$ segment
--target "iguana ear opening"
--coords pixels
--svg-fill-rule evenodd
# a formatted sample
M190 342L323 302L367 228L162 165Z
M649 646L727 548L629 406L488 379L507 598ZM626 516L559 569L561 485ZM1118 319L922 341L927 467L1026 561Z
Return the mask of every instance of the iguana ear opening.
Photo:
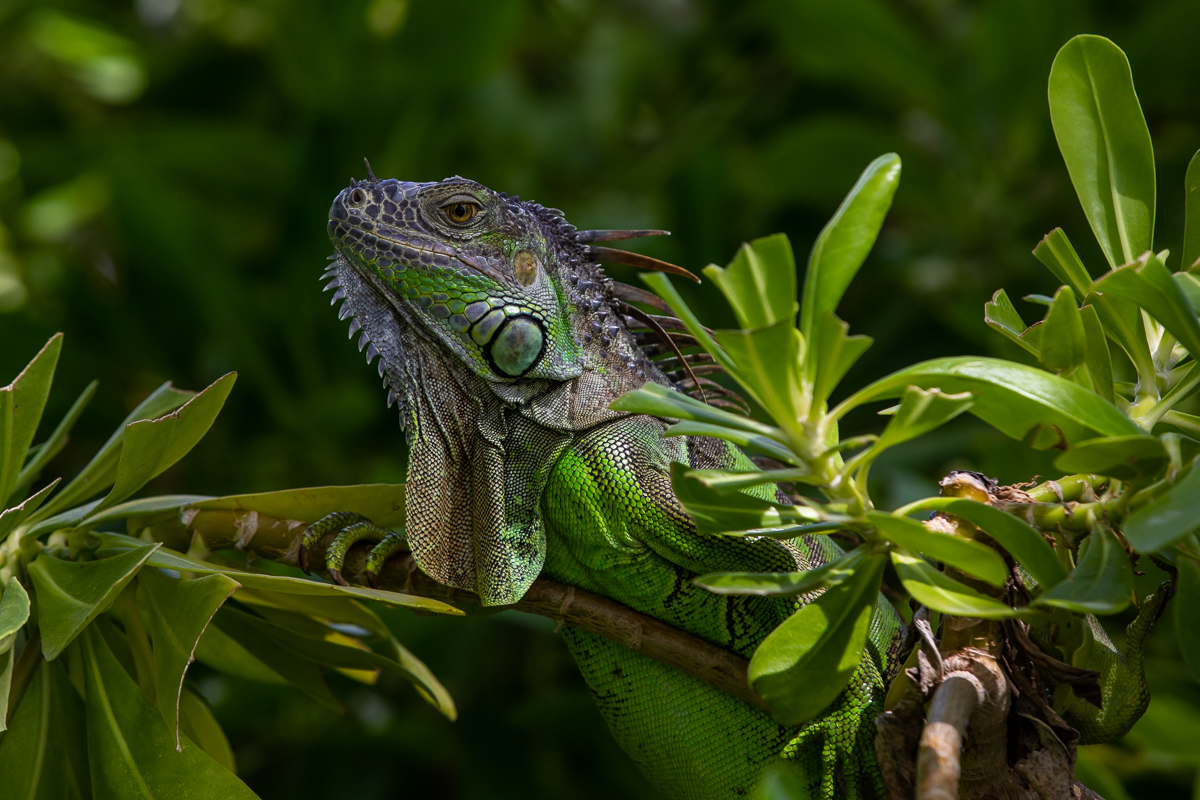
M412 439L406 495L407 534L417 566L437 582L477 592L484 607L517 603L539 574L545 559L546 541L539 501L552 466L570 437L535 425L491 395L470 393L454 382L457 403L423 404Z

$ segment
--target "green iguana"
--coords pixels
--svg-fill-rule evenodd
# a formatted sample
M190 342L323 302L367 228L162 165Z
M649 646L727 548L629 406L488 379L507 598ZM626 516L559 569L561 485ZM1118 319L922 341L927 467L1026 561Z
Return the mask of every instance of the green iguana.
M405 534L388 531L352 514L335 514L310 528L303 541L306 549L337 530L326 560L336 580L347 548L360 539L376 542L366 566L370 578L391 554L410 549L420 569L441 583L472 590L490 607L514 603L540 574L600 594L748 658L763 639L805 599L715 595L693 584L694 576L712 571L788 571L819 566L841 552L828 537L806 536L789 541L701 536L672 491L670 472L673 461L696 468L757 469L737 448L719 439L666 437L664 420L610 410L612 401L650 381L726 404L739 400L704 376L717 369L706 356L682 355L679 348L694 344L657 296L607 278L599 263L620 263L686 274L677 267L601 244L661 231L578 231L558 212L457 177L430 184L377 179L372 176L341 191L329 212L328 232L337 251L325 276L369 363L376 358L390 404L397 403L410 448ZM886 680L895 673L906 632L891 604L879 602L867 651L848 687L821 717L799 727L780 726L769 715L688 675L602 638L568 627L564 637L616 739L665 797L732 798L748 795L768 762L793 764L814 798L885 796L874 754L875 718L881 712ZM772 486L759 495L787 500ZM646 314L634 302L666 313Z

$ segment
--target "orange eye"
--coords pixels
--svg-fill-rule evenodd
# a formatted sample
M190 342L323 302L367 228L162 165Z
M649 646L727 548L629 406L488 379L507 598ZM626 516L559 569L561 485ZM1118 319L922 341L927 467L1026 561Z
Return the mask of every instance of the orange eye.
M479 210L479 206L473 203L462 201L458 201L445 206L443 210L450 221L456 224L462 225L468 223L475 217Z

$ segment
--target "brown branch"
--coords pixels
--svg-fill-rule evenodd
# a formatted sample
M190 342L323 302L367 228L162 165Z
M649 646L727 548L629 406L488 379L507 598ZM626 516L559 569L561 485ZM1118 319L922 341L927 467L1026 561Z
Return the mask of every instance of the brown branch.
M546 617L559 623L595 634L673 667L762 710L770 712L761 697L749 688L747 677L748 661L740 656L605 597L540 577L511 609ZM308 523L271 517L255 512L219 510L196 510L185 512L182 519L149 526L154 538L177 550L189 550L192 534L198 535L208 550L238 550L295 567L300 538ZM419 570L410 554L389 559L378 577L381 589L436 599L453 604L479 605L479 598L472 592L440 584ZM369 547L364 543L352 548L346 558L342 576L364 584L362 572ZM313 552L313 563L323 563L323 553Z
M981 701L984 690L977 678L966 672L958 672L948 676L935 690L920 741L917 760L918 800L959 800L958 787L961 774L961 752L969 720Z

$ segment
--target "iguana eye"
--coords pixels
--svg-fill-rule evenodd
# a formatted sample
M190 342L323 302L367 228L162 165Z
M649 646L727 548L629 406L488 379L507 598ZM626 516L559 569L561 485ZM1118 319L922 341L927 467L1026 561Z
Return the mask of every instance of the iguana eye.
M449 220L454 224L461 225L468 223L475 217L479 210L479 206L473 203L464 201L455 201L443 207L443 210Z

